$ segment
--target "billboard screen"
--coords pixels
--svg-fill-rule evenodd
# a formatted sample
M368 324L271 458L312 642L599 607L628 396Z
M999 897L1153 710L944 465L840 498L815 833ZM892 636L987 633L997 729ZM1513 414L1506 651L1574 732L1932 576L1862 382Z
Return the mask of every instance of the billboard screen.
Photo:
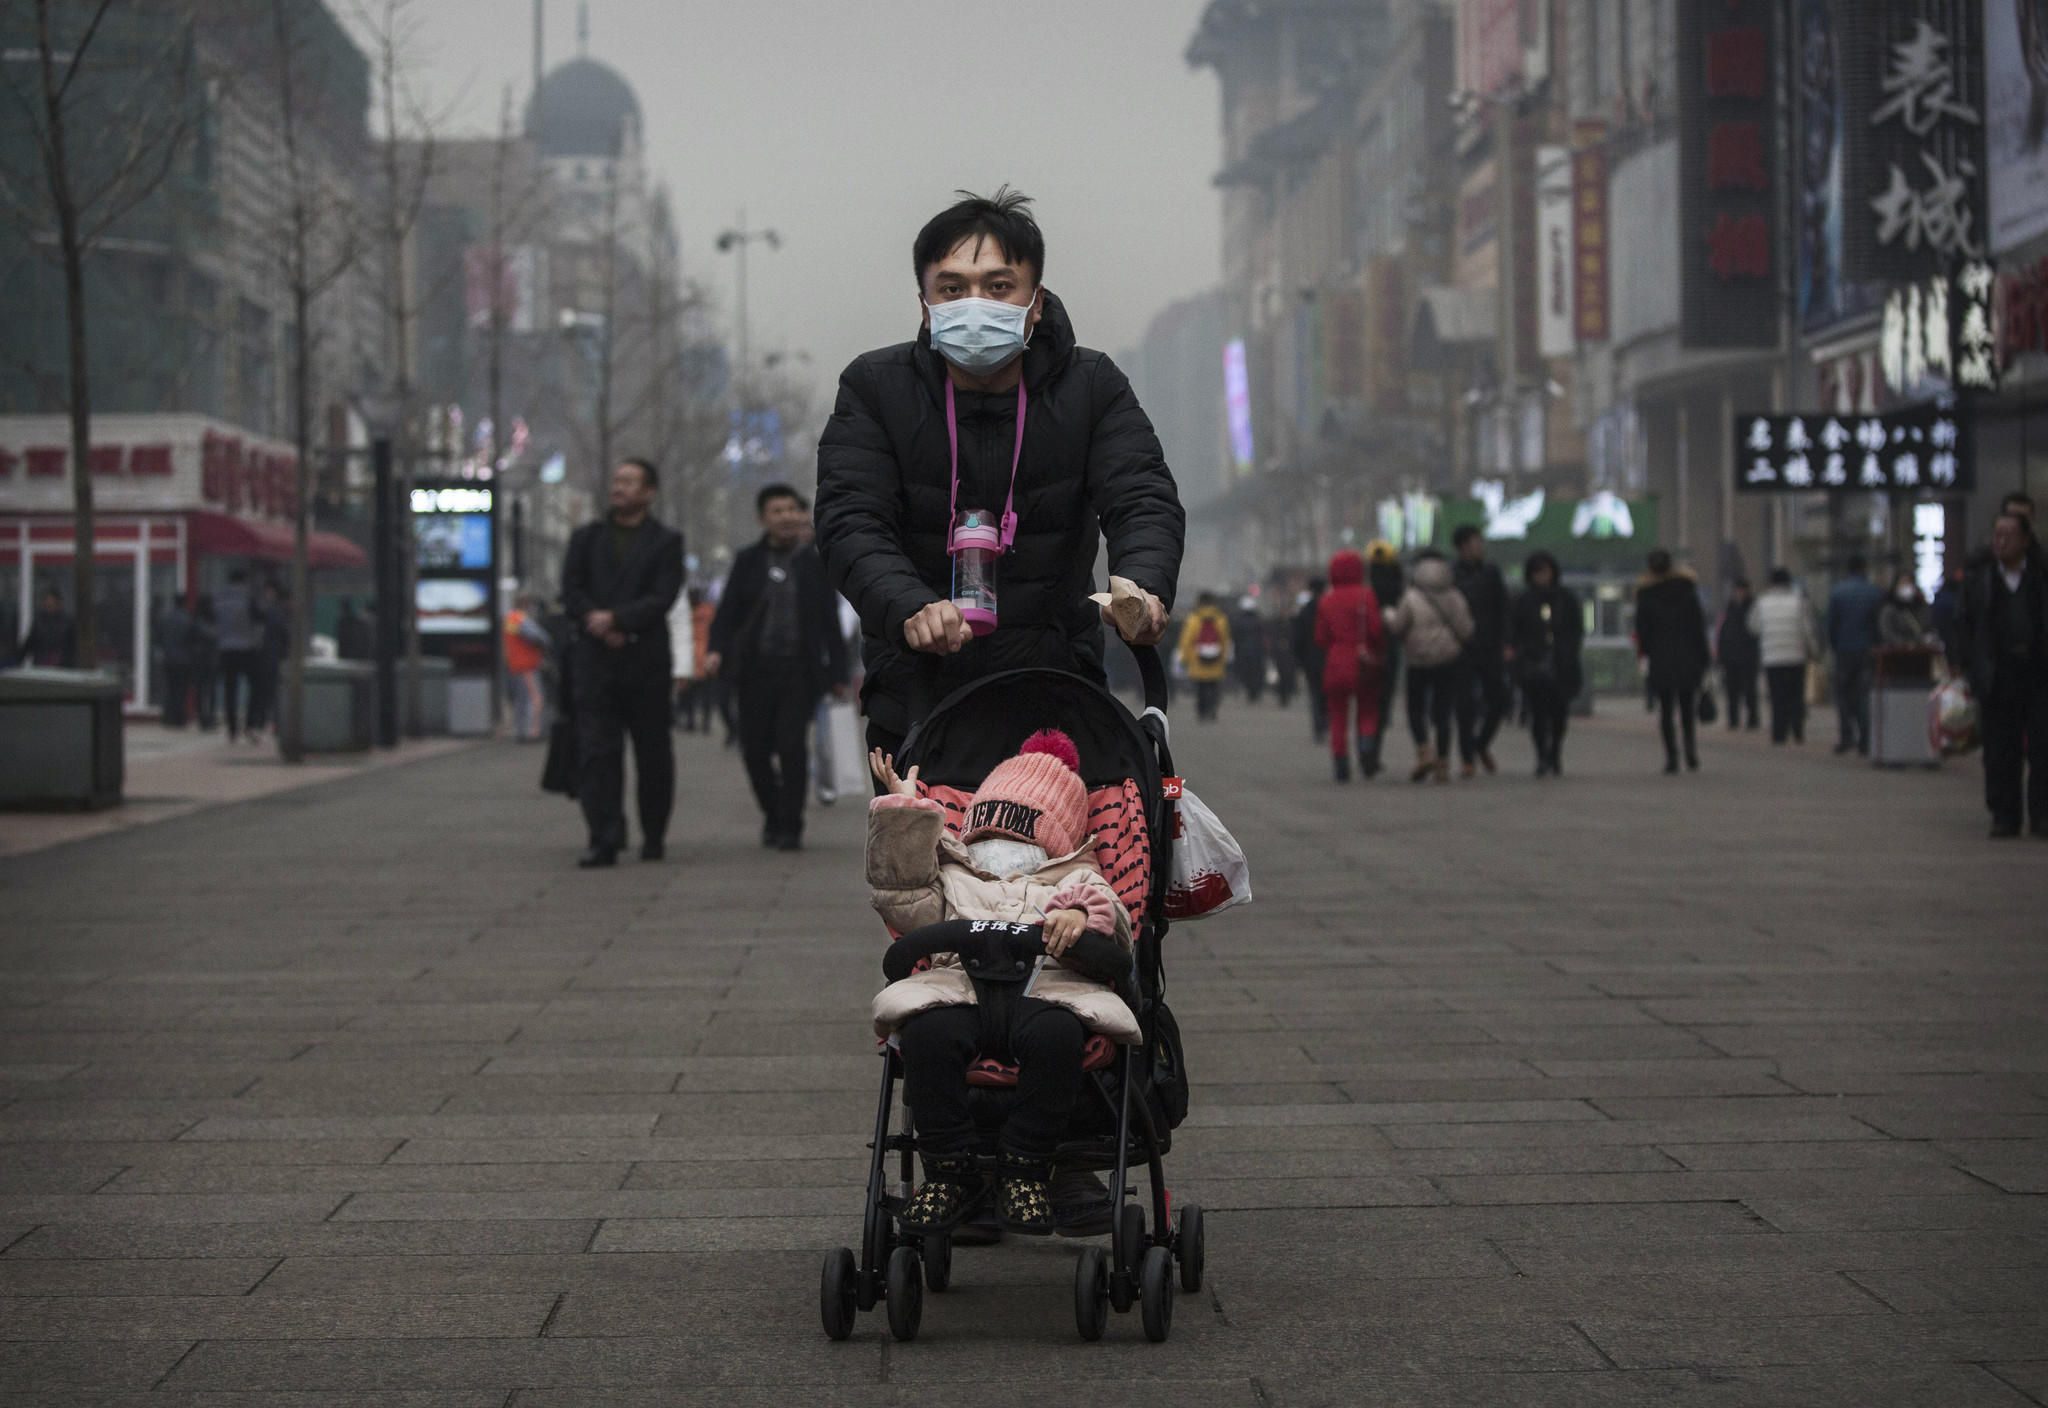
M1239 473L1248 470L1255 464L1251 414L1251 401L1245 345L1242 338L1233 338L1224 347L1224 376L1227 419L1234 464Z

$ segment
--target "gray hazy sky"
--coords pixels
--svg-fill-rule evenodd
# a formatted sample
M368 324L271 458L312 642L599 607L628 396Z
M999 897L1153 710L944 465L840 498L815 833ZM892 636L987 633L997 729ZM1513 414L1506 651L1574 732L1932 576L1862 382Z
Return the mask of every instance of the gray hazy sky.
M712 240L744 204L750 225L775 227L785 242L779 253L754 253L749 290L754 351L807 351L820 400L827 401L840 368L858 352L912 336L917 312L908 251L915 230L961 187L987 192L1006 180L1032 195L1049 244L1046 283L1068 303L1082 343L1114 352L1133 343L1159 309L1218 280L1218 88L1210 71L1190 71L1182 56L1204 0L726 0L590 0L590 55L616 67L639 93L652 168L668 182L682 233L685 273L710 286L729 327L734 299L732 256L716 253ZM480 133L495 130L500 92L508 81L521 108L531 85L531 0L418 0L428 89L443 104L461 97L456 125ZM547 0L546 41L549 67L576 54L574 0Z

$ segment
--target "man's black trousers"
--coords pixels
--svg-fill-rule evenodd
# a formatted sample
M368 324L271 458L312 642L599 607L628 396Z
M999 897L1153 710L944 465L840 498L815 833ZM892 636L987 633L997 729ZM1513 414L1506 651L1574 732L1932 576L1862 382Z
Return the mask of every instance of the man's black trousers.
M1765 666L1773 743L1783 743L1789 738L1803 739L1807 667L1802 664Z
M623 806L625 736L632 737L643 842L657 846L664 841L673 803L675 783L670 702L670 673L665 652L612 652L600 645L579 641L575 660L574 705L581 764L579 795L593 848L616 852L626 848L626 827Z
M1082 1062L1087 1033L1079 1017L1065 1007L1027 996L1014 1000L1007 1052L987 1050L978 1006L960 1005L930 1008L908 1019L898 1036L904 1065L904 1100L915 1116L920 1143L927 1154L945 1155L959 1152L973 1143L974 1127L969 1108L965 1075L968 1064L983 1054L1012 1060L1018 1064L1018 1096L999 1139L1003 1150L1032 1158L1052 1155L1082 1086Z
M1746 704L1748 725L1752 729L1758 726L1759 703L1758 684L1758 667L1752 666L1735 667L1724 666L1722 672L1727 704L1727 727L1731 730L1738 729L1740 716Z
M2048 734L2048 679L2012 679L2019 671L2009 668L1999 671L1999 678L1980 707L1986 803L1998 827L2020 828L2027 821L2037 831L2048 830Z
M1458 690L1456 710L1460 756L1464 763L1476 762L1480 754L1488 751L1508 708L1509 700L1508 686L1501 660L1497 657L1468 663Z
M808 781L808 732L819 698L811 673L798 661L786 664L751 663L740 675L735 688L739 738L748 778L769 828L778 836L801 836Z

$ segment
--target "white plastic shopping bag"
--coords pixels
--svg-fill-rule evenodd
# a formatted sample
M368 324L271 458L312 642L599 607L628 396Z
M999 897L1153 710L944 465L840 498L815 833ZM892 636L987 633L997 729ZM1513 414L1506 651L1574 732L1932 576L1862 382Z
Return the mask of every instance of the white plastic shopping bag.
M816 761L814 785L821 801L830 802L842 796L865 797L870 791L870 779L857 706L851 701L841 701L828 696L820 705L816 722Z
M1966 752L1978 745L1978 707L1965 680L1958 677L1946 681L1933 691L1929 703L1929 738L1934 751L1945 756L1952 756Z
M1214 813L1178 779L1167 779L1167 795L1175 800L1175 814L1172 870L1164 908L1169 919L1179 921L1206 918L1252 899L1248 865L1241 848Z

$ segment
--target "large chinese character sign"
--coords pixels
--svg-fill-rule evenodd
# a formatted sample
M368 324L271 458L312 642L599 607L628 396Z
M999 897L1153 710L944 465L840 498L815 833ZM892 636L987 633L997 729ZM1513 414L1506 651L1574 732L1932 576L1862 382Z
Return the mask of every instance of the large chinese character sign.
M1909 282L1956 271L1964 261L1982 260L1987 251L1984 71L1982 41L1983 0L1873 0L1840 29L1845 152L1844 265L1848 276Z

